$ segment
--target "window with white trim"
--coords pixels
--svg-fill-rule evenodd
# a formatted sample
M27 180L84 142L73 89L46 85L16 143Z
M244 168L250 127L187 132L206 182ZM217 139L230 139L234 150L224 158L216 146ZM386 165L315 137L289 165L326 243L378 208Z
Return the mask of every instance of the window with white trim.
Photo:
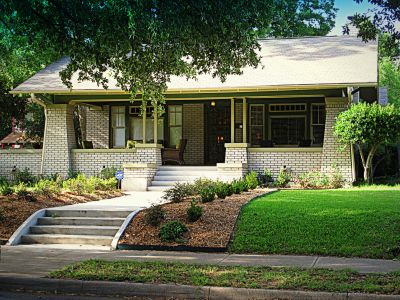
M143 142L143 118L141 108L140 106L130 106L129 109L130 116L129 119L129 139L139 142ZM145 123L146 129L146 142L150 142L154 141L154 128L153 107L146 107L146 119ZM164 140L164 118L158 118L158 127L157 132L158 137L157 138L159 142Z
M249 110L250 118L250 143L253 145L261 145L265 135L264 132L265 125L264 127L265 113L264 104L250 104Z
M111 109L111 113L112 135L112 146L115 148L123 148L125 147L126 133L126 125L125 110L125 106L112 106Z
M326 113L325 108L325 104L312 104L311 107L311 137L313 145L323 145L325 127Z

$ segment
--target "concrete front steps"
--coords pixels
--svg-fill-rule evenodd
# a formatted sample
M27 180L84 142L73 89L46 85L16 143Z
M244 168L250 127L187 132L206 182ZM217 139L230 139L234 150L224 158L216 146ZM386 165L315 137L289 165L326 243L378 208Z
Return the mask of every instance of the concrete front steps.
M21 237L21 244L74 244L100 246L111 246L114 237L127 217L133 211L119 210L87 210L47 209L43 217L38 218L36 224L29 227L29 232Z
M160 166L157 171L153 180L151 184L148 188L149 191L163 191L171 188L177 183L185 183L192 182L199 178L205 178L216 179L218 178L217 167L215 166Z

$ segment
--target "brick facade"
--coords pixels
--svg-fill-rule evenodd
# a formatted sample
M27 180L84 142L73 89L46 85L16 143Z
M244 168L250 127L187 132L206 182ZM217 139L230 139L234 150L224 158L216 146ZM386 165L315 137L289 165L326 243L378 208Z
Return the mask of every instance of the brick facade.
M183 138L187 139L188 141L184 155L184 160L187 165L200 165L204 164L204 104L198 103L193 104L183 104Z
M340 144L338 143L333 131L334 125L337 117L339 113L347 109L348 105L347 102L348 98L326 98L326 118L324 140L322 158L321 172L327 173L331 172L335 166L338 170L344 177L347 181L351 182L355 179L352 178L352 170L351 153L349 148L347 148L343 151L339 151Z
M71 153L71 149L76 148L76 140L73 119L73 111L74 107L72 105L62 104L55 105L49 105L46 109L47 116L45 130L45 135L43 153L43 174L54 174L56 173L62 176L66 176L72 167Z
M291 170L295 175L306 172L313 171L320 171L322 158L322 148L310 149L307 151L296 151L296 148L291 151L279 151L279 149L275 150L273 148L263 151L260 151L265 149L256 149L249 149L248 156L248 165L250 171L263 172L265 168L269 169L275 178L278 175L280 170L285 166Z
M42 156L42 150L30 149L12 149L8 150L0 150L0 176L3 176L11 180L11 172L14 166L18 169L22 171L28 168L31 173L35 175L39 175Z
M104 149L109 147L109 126L110 122L109 111L109 106L105 105L100 109L96 109L88 108L86 112L86 141L93 141L93 147L95 148Z

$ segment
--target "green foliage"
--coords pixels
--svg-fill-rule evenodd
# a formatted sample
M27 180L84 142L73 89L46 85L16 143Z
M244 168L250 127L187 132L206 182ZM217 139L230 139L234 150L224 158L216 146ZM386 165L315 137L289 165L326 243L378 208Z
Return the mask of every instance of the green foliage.
M33 141L38 142L42 142L44 135L45 116L43 107L37 104L33 103L28 103L25 108L25 118L23 124L25 131L26 138L28 138Z
M256 172L252 171L245 176L245 180L248 188L252 190L253 189L257 188L258 184L259 186L258 176Z
M298 175L296 179L297 182L301 187L306 188L327 188L329 185L329 177L325 174L320 173L322 172L316 171L312 171L304 173Z
M165 242L174 242L172 241L179 242L183 242L182 237L184 233L188 231L187 227L182 223L180 221L174 220L172 221L166 222L165 224L161 226L159 234L162 241Z
M329 180L329 186L332 188L341 188L344 186L345 182L344 178L342 174L338 169L339 168L335 167L334 166L333 171L330 175Z
M28 190L28 186L25 183L21 182L20 183L14 186L13 185L13 190L16 196L20 199L26 200L32 202L36 201L36 199L32 193Z
M334 130L339 142L345 146L350 144L358 146L359 151L364 170L364 180L370 184L372 175L372 161L377 150L380 145L386 145L397 142L400 138L400 109L391 104L386 106L382 106L375 103L371 104L363 103L352 105L348 110L341 112L337 118ZM363 154L366 147L368 155Z
M32 184L36 182L37 180L37 178L30 172L29 168L26 168L22 171L17 169L15 175L15 181L18 183Z
M80 171L76 171L71 168L68 171L68 173L67 178L69 179L73 179L77 177L78 177L79 174L81 174Z
M192 184L187 183L176 183L173 188L169 189L164 192L163 199L176 203L181 202L187 197L195 194L195 192Z
M144 219L145 223L150 225L153 226L158 226L165 218L165 212L161 206L159 205L153 205L145 211Z
M198 178L200 179L196 179L193 184L193 189L195 193L199 193L199 191L210 186L215 186L216 182L210 179L206 178Z
M40 40L45 50L47 45L51 45L60 52L71 57L70 65L60 73L64 83L71 87L70 77L79 69L79 80L89 79L107 88L109 82L104 74L110 73L121 88L135 96L140 92L144 102L155 104L163 103L164 96L162 92L166 90L167 84L173 75L191 78L198 73L210 73L224 81L228 74L239 74L244 66L256 67L259 62L257 38L261 36L278 36L323 35L328 33L334 25L335 10L333 0L270 1L260 0L247 1L243 0L222 0L218 1L202 0L183 4L172 1L137 1L131 2L106 0L100 3L96 0L78 1L51 1L39 0L34 2L14 0L4 2L0 2L0 18L15 36L22 36L27 39ZM110 68L114 72L106 72Z
M0 176L0 185L9 184L8 179L6 177Z
M247 186L246 182L240 179L241 180L233 180L231 184L233 193L236 194L240 194L244 191Z
M202 216L203 212L203 208L197 204L197 202L193 199L192 199L190 207L187 210L187 217L190 222L194 222L198 220Z
M42 180L40 180L35 183L32 188L33 192L39 194L41 194L45 196L51 196L52 194L56 194L60 193L62 188L62 184L60 180L55 181L46 179Z
M275 185L278 187L282 187L282 188L287 186L288 184L292 179L292 174L289 170L285 169L281 169L275 182Z
M389 102L400 108L400 68L398 62L395 61L389 58L383 58L380 63L379 68L379 82L380 86L388 88L388 96Z
M6 184L0 184L0 195L5 196L9 195L13 193L13 191L9 184L8 183Z
M219 199L224 199L228 196L229 192L229 185L227 183L221 182L217 182L215 186L215 193Z
M119 169L115 167L105 167L107 168L103 168L99 173L98 177L102 178L103 179L108 179L115 178L115 175L116 173Z
M201 195L201 200L203 203L207 203L213 201L215 198L215 187L211 186L203 188L199 191L200 197Z

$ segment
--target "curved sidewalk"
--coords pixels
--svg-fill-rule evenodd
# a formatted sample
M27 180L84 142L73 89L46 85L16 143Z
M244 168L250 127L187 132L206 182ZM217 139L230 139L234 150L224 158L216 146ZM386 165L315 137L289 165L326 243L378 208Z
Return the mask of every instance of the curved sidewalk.
M170 251L110 251L83 249L59 249L48 247L43 247L24 245L19 246L1 246L0 274L5 275L19 275L39 277L46 276L51 271L60 268L65 265L84 260L91 259L120 260L157 261L164 261L197 264L234 265L261 266L288 267L319 268L342 269L352 269L364 273L384 273L400 270L400 261L396 260L388 260L357 258L348 258L313 256L277 255L249 255L222 253L168 252Z

